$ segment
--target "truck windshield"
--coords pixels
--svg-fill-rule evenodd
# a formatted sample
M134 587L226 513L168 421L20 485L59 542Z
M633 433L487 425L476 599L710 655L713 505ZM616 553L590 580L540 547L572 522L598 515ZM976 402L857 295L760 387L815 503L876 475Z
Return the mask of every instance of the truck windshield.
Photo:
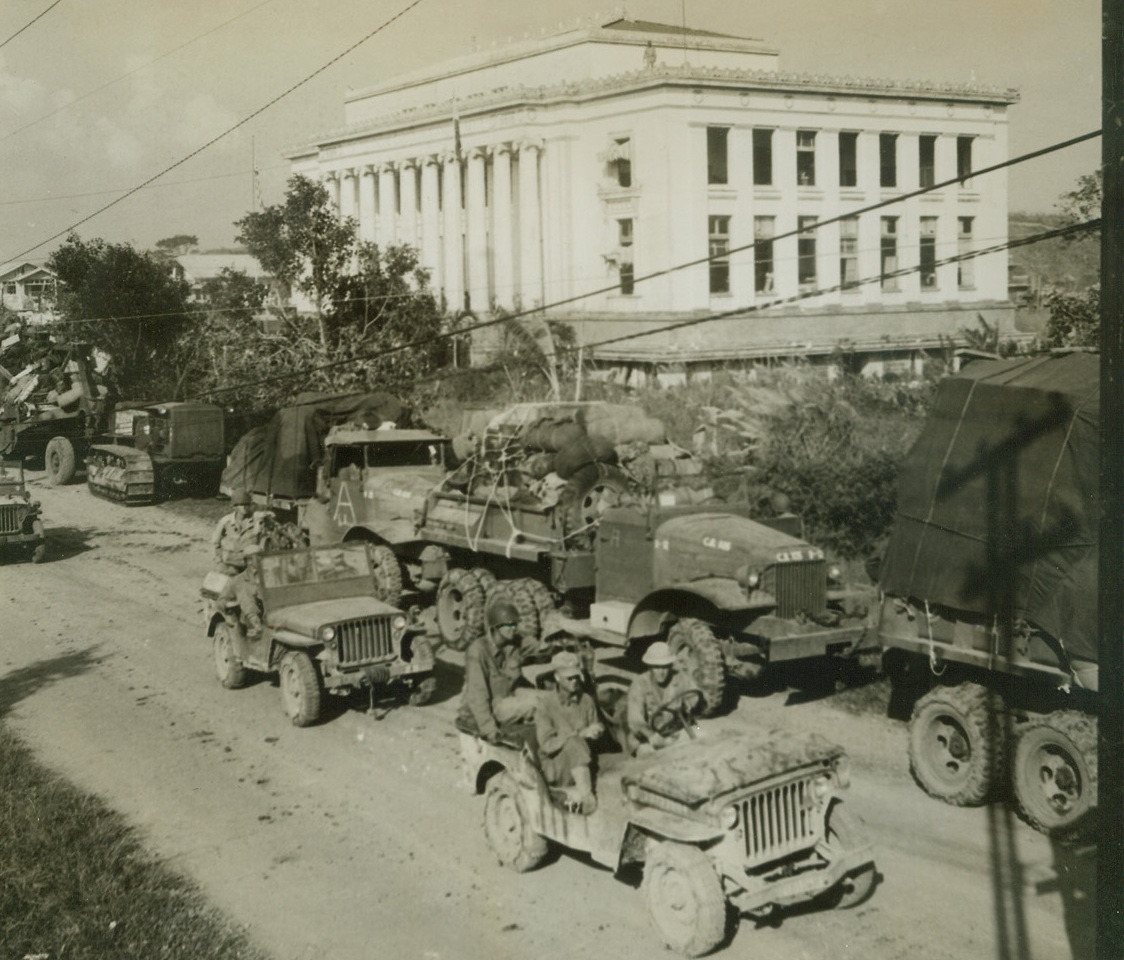
M367 467L422 466L439 465L443 462L441 445L435 442L413 442L371 444L367 448Z

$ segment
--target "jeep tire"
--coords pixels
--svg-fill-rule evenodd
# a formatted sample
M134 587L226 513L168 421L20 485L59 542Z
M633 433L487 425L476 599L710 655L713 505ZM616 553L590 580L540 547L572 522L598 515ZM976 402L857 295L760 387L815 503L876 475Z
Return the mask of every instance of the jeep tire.
M707 855L697 847L669 841L656 843L644 866L642 887L653 926L669 949L690 957L699 956L715 948L725 938L727 919L727 904L720 879Z
M543 860L548 850L546 839L532 829L528 811L519 787L512 775L506 771L496 775L489 781L486 794L484 814L484 830L488 843L502 865L521 873L531 870Z
M308 654L300 650L288 650L281 659L279 674L279 687L284 711L296 727L308 727L320 718L323 688L319 671Z

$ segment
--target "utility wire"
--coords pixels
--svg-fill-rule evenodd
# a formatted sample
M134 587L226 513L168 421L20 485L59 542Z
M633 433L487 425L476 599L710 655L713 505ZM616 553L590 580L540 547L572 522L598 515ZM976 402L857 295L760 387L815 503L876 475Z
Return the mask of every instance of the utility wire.
M109 203L57 233L13 256L8 260L19 260L35 250L62 237L143 189L172 170L179 167L261 114L287 96L306 84L422 3L424 0L411 0L406 6L321 66L213 138Z
M597 343L558 348L555 353L567 353L676 330L717 320L743 316L773 307L888 278L907 275L921 270L921 265L916 265L831 287L805 292L759 305L750 305L666 325L655 329L604 340ZM463 335L484 326L492 326L509 321L512 317L505 317L460 330L444 332L404 343L382 347L377 351L300 369L231 386L215 388L190 399L198 399L308 376L312 374L381 358L404 351L430 345L441 340ZM1051 230L1046 232L942 259L936 262L937 266L963 261L1051 239L1094 229L1100 225L1100 217L1092 220Z
M26 24L2 42L0 42L0 49L1 49L29 28L40 19L48 13L62 1L60 0L54 0L48 7Z
M39 117L1 136L0 143L66 110L88 98L170 56L190 45L216 32L224 27L274 1L272 0L263 0L255 6L227 20L213 28L187 41L159 56L81 95L50 112Z

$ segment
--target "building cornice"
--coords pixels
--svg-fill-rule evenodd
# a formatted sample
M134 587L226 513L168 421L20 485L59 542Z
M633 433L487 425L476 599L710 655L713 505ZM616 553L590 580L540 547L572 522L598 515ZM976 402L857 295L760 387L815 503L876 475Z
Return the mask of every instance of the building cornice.
M761 92L859 98L947 101L997 105L1016 104L1021 97L1017 89L969 83L947 83L922 80L900 80L716 67L658 64L653 67L578 81L566 81L551 85L510 87L457 100L457 112L462 121L475 115L530 106L541 106L593 99L662 87L705 87L729 89L747 93ZM450 118L452 109L451 103L433 103L389 113L385 116L318 135L314 139L283 152L290 159L313 155L317 149L385 132Z

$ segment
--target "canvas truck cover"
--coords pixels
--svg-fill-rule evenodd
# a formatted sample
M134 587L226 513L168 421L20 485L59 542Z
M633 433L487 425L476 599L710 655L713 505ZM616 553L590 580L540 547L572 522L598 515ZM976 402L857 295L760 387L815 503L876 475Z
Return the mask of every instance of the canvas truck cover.
M388 393L375 392L365 394L341 395L301 394L293 405L280 409L266 425L250 431L240 439L231 453L222 479L221 490L229 494L239 489L280 498L303 499L315 495L316 465L323 455L323 441L331 426L351 422L374 431L381 423L392 422L401 427L408 418L408 409Z
M1071 656L1097 660L1097 585L1099 498L1099 356L1081 353L1058 356L977 362L940 382L929 417L905 462L900 476L896 519L879 578L885 594L992 617L992 594L1005 565L995 558L1005 552L1013 569L1013 618L1026 620L1061 641Z

